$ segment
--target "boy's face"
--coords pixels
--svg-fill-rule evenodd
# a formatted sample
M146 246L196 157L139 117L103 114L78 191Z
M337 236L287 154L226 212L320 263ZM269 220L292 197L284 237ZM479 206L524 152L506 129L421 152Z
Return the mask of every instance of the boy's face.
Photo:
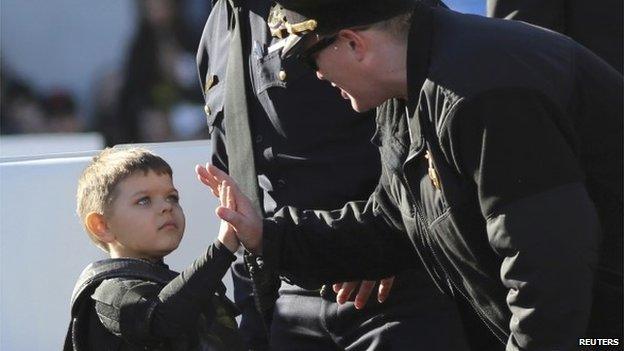
M107 220L108 230L115 235L115 240L109 244L111 255L121 257L142 258L157 261L177 248L182 238L185 227L185 217L179 202L178 192L174 187L170 176L164 173L159 175L152 171L145 174L141 171L137 171L118 183L116 190L116 197L111 207Z

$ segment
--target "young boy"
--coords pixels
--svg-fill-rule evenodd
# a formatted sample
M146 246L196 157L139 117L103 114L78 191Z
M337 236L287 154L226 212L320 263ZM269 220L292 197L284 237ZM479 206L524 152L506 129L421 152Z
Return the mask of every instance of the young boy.
M185 229L185 218L179 202L179 195L172 182L172 169L163 159L142 148L104 149L86 168L78 181L77 200L77 211L92 241L109 254L110 258L92 263L82 273L72 293L72 318L63 350L242 350L234 318L235 307L224 295L225 288L220 280L236 257L232 254L240 245L230 226L222 221L217 240L181 274L171 271L163 262L163 258L178 247ZM223 206L235 206L224 183L219 193Z

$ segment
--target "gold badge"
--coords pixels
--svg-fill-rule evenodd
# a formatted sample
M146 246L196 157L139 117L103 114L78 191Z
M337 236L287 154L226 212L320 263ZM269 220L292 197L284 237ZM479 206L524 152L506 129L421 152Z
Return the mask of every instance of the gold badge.
M428 161L428 175L431 181L433 186L437 189L441 189L441 185L439 176L434 164L433 159L429 150L427 150L425 156L425 157Z

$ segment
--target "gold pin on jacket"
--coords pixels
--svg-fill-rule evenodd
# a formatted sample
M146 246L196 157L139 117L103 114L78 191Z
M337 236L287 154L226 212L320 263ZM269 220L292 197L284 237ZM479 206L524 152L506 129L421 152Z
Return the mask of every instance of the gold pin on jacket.
M437 189L441 189L440 179L437 171L435 168L434 164L433 159L429 150L427 150L425 156L425 157L428 161L428 175L431 181L433 186Z

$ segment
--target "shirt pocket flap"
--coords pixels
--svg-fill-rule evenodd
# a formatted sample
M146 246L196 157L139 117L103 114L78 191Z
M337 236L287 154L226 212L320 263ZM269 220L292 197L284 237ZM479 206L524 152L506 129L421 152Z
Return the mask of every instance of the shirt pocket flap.
M286 88L288 84L296 81L309 70L294 58L282 60L280 56L280 51L275 51L260 58L257 57L252 59L253 69L253 77L256 94L260 94L268 89L277 87L282 88Z
M212 79L218 81L214 83L205 90L205 105L204 109L206 114L207 122L208 126L212 127L217 119L217 116L221 115L224 107L225 93L225 82L217 80L217 76L213 76Z

